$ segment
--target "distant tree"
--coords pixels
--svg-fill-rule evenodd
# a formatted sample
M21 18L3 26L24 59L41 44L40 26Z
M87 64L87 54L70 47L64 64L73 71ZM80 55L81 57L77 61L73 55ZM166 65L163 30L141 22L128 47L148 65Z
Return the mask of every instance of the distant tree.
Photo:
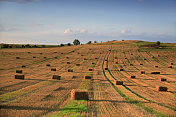
M64 44L60 44L61 47L65 45Z
M88 42L87 44L91 44L93 42L89 41Z
M2 48L9 48L9 44L4 44L3 43Z
M67 46L71 46L71 43L68 43Z
M28 44L24 47L29 48L30 48L32 47Z
M94 43L97 43L97 41L94 41Z
M41 45L43 49L44 47L45 49L46 45Z
M160 46L160 41L157 41L155 45L158 46Z
M25 45L22 45L22 48L25 48Z
M77 39L76 38L73 42L74 45L80 45L80 41Z

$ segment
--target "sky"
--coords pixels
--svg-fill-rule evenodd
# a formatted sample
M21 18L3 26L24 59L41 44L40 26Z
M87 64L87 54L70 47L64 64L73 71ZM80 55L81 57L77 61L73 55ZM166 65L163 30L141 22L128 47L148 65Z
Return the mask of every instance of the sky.
M0 0L0 43L23 44L51 44L72 43L74 39L78 39L83 44L89 41L93 41L102 42L114 40L131 40L156 41L174 43L176 43L176 0Z

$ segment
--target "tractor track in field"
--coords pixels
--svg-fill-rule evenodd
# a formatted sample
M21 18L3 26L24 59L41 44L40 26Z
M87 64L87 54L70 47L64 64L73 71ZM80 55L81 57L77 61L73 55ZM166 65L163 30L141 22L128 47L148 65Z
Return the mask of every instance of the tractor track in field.
M126 89L140 98L141 98L152 103L158 104L159 105L170 109L176 111L176 109L169 106L163 105L165 104L155 102L151 100L145 98L137 93L133 91L129 88L124 85L123 84L124 89L125 87ZM109 55L108 53L107 58L106 67L108 67L108 60L110 53L109 51ZM109 74L113 77L111 78L114 78L114 80L117 80L111 73L109 69L108 70ZM104 69L103 68L103 70L104 70ZM137 84L137 83L136 82L136 84Z

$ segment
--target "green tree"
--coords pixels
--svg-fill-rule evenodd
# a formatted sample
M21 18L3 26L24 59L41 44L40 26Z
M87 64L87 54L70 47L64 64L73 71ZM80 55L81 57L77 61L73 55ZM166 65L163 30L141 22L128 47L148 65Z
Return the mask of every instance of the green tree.
M87 44L91 44L93 42L89 41L88 42Z
M68 43L67 46L71 46L71 43Z
M94 43L97 43L97 41L94 41Z
M157 41L155 45L158 46L160 46L160 41Z
M74 45L80 45L80 41L77 39L76 38L73 42Z

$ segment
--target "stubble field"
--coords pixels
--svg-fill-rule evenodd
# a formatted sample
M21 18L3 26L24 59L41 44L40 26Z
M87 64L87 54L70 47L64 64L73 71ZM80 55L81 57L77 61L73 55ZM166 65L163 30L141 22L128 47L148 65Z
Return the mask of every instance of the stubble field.
M138 41L113 41L111 42L74 46L50 48L36 48L14 49L0 49L0 116L3 117L28 117L41 116L46 117L69 116L110 117L137 117L176 116L176 44L165 44L168 46L162 49L148 48L143 48L138 45L145 43ZM72 88L78 91L83 91L88 92L89 100L70 100ZM167 91L157 91L156 86L167 87ZM15 79L15 75L24 75L24 80L20 79ZM61 76L61 80L52 79L53 75L57 75ZM114 81L123 81L123 85L116 85ZM16 73L16 70L22 70L22 73ZM160 72L160 74L151 74L151 72ZM85 76L90 76L92 79L85 79ZM166 79L166 81L161 81L160 77ZM52 68L56 68L56 71L51 71ZM146 73L141 74L141 70ZM74 71L68 72L69 69ZM92 72L88 70L92 68ZM51 66L47 66L48 63ZM26 67L22 67L23 64Z

